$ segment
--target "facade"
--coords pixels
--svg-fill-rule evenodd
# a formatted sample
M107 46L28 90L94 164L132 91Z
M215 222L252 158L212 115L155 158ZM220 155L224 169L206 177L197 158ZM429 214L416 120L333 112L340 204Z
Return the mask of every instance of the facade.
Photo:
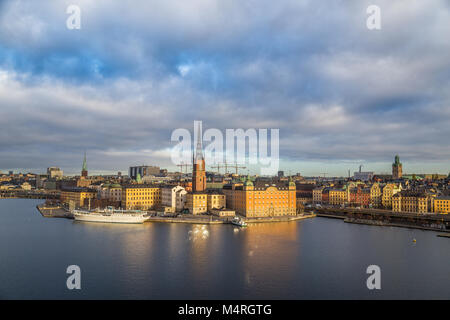
M318 188L314 188L312 194L313 199L313 203L317 204L321 204L323 200L322 197L322 193L324 188L322 187L316 187Z
M185 189L181 186L167 186L161 188L161 205L165 207L171 208L172 212L179 212L185 208L186 202L186 197L187 193Z
M392 204L392 210L396 212L403 212L424 213L428 213L428 201L427 197L424 193L412 191L407 190L396 193L393 197Z
M439 214L449 214L450 212L450 196L442 196L434 198L433 204L434 203L433 207L434 211L432 212Z
M203 214L207 213L208 209L207 203L207 199L208 195L205 193L188 193L186 196L186 207L189 211L189 213L194 215Z
M402 163L400 163L399 156L397 155L396 154L394 162L392 165L392 178L396 180L402 178Z
M60 168L56 167L50 167L48 168L47 169L47 177L50 179L61 179L63 176L63 172Z
M223 210L217 209L212 209L211 211L211 215L212 214L219 217L234 217L235 215L235 211L228 209L221 209Z
M92 199L97 199L97 191L92 189L84 188L72 188L68 189L62 189L60 199L61 203L70 204L71 202L77 207L85 206L89 204L87 203L89 199L94 200Z
M328 202L332 205L343 205L348 202L349 202L349 194L348 190L344 189L330 189L329 192L329 198Z
M244 184L234 184L224 186L224 192L234 200L227 202L232 205L231 209L235 210L237 214L247 217L266 217L292 215L296 215L296 187L294 182L264 181L257 181L254 183L248 179Z
M104 184L99 190L99 198L107 200L116 202L120 202L122 199L122 189L121 185L117 184Z
M136 180L139 174L141 178L152 175L154 176L160 174L160 167L143 165L144 166L134 166L129 168L129 177L134 180Z
M398 184L389 183L384 186L382 192L382 206L386 209L392 209L393 203L392 204L392 199L394 195L402 190L401 185L401 184L396 185Z
M370 204L371 204L373 208L380 208L382 205L382 192L379 183L375 183L371 186L370 191Z
M212 191L214 192L209 192L207 196L207 206L208 212L210 212L214 209L225 209L226 207L226 197L223 193L216 191Z
M150 185L130 185L122 187L122 196L121 201L122 208L129 210L132 209L144 210L153 209L161 204L161 190L158 186Z

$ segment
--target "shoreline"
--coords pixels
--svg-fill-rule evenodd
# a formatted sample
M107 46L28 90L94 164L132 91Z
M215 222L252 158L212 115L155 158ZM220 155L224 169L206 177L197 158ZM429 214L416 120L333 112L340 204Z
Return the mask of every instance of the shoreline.
M199 224L231 224L231 218L221 218L207 215L197 216L187 215L189 216L175 217L166 217L162 216L148 217L150 218L143 223L150 223L154 222L163 223L176 223ZM309 215L295 216L272 217L264 218L248 218L242 217L245 222L249 224L264 223L269 223L286 222L297 221L316 217L316 214L307 214ZM54 207L45 207L45 205L37 205L36 208L41 215L46 218L62 218L73 219L73 215L64 208L60 206Z

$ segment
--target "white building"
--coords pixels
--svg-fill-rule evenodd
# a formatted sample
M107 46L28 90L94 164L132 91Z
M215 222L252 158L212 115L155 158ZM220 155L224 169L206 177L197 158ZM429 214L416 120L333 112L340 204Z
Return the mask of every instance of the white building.
M183 187L179 186L169 186L167 187L162 187L161 190L161 203L163 207L167 207L172 208L173 211L177 212L182 210L185 206L186 200L186 196L187 192L186 191Z
M47 169L47 174L48 178L52 179L55 178L62 178L63 176L63 172L60 168L56 167L50 167L48 168Z

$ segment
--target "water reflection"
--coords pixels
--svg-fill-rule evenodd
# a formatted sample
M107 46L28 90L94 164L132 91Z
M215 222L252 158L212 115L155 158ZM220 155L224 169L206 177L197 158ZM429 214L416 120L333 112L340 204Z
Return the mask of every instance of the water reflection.
M5 298L50 299L70 298L103 299L133 298L138 299L261 299L371 298L365 285L367 265L376 264L382 267L384 286L377 298L409 298L450 298L448 288L450 281L450 243L447 239L437 238L435 233L395 228L384 228L347 224L337 220L318 218L297 222L252 224L243 229L230 225L203 225L152 223L140 225L124 225L84 223L61 219L43 219L34 208L37 202L20 200L0 201L0 246L0 273L4 275L0 293ZM79 264L83 273L83 291L76 293L63 290L66 278L65 269L69 264ZM39 269L39 277L34 276Z

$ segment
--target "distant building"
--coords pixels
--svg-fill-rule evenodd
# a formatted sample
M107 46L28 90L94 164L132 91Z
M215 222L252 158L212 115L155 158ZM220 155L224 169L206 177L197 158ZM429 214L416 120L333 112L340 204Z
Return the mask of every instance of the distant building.
M389 183L384 186L382 192L382 206L386 209L392 209L393 203L393 196L397 193L403 190L401 184L397 184Z
M392 199L392 210L396 212L403 212L424 213L428 213L428 202L426 193L408 190L404 190L395 194Z
M449 214L450 212L450 196L440 196L435 198L434 199L434 213L441 214Z
M22 182L21 189L23 190L27 190L27 191L31 190L31 186L28 182L24 182L23 184Z
M396 180L402 178L402 163L400 163L399 156L397 155L396 154L394 162L392 165L392 178Z
M380 208L382 204L382 194L381 189L379 183L375 183L371 186L370 191L370 202L373 208Z
M284 177L284 171L278 171L278 176L279 178Z
M374 176L374 172L364 172L358 171L360 172L354 172L354 176L352 177L356 180L365 181L371 181Z
M140 166L133 166L129 168L129 177L134 180L138 177L138 173L142 179L143 178L151 175L156 176L160 175L160 167L154 166L149 166L144 165Z
M47 177L50 179L61 179L63 176L63 172L60 168L56 167L50 167L48 168L47 169Z

